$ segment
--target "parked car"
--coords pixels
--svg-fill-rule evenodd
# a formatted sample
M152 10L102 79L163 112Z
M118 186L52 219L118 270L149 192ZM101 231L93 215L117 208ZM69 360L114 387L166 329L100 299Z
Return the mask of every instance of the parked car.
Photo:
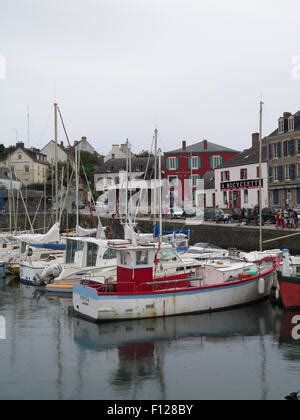
M204 212L204 220L207 221L216 221L216 215L219 210L220 209L212 208L206 208Z
M185 217L184 214L184 210L182 208L178 207L173 207L175 208L169 208L168 210L167 217L173 219L180 219Z

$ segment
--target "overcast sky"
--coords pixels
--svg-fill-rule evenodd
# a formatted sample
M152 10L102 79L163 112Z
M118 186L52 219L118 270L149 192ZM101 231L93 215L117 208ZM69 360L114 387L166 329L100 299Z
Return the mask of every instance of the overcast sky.
M264 127L266 135L275 128L278 118L283 111L296 112L300 107L300 71L296 65L300 50L299 38L300 0L252 0L247 2L239 0L83 0L0 0L0 55L6 59L6 80L0 80L0 141L7 145L15 142L16 135L13 129L18 129L19 139L27 142L27 104L30 104L30 144L42 148L53 136L53 118L52 111L55 95L62 111L72 142L85 134L100 153L108 152L112 143L122 143L128 137L136 151L150 147L155 127L159 129L161 146L165 151L177 148L185 138L189 144L204 139L238 149L248 148L252 132L258 131L259 102L262 96L265 103ZM0 79L3 58L0 62Z

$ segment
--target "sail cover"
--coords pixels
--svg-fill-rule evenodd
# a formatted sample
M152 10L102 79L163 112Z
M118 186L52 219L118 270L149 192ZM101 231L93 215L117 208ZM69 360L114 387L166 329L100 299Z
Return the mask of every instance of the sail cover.
M79 226L78 225L76 229L78 237L95 237L97 233L97 229L85 229Z
M59 242L60 238L60 225L61 224L57 223L50 229L48 233L44 235L40 234L27 234L16 236L15 239L30 244L51 243L55 242Z

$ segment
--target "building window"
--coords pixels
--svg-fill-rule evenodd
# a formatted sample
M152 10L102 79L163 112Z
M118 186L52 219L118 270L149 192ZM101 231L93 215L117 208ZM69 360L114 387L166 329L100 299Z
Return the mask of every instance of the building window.
M248 204L249 202L249 192L250 191L246 190L244 192L244 204Z
M276 207L277 206L280 204L280 197L279 190L274 190L273 193L273 203Z
M210 165L211 169L215 169L220 166L222 165L223 161L223 160L222 156L212 156L210 160Z
M300 188L298 188L297 191L297 204L300 205Z
M290 165L287 167L288 177L289 180L295 180L296 178L296 165L294 164L292 165Z
M247 169L241 169L240 174L240 179L243 180L247 180L248 176L248 172Z
M271 144L269 144L268 149L269 156L269 160L272 160L273 158L273 145Z
M294 116L290 116L292 117L289 117L288 124L288 128L289 132L294 132L295 128L295 123Z
M279 121L279 134L283 134L284 132L284 118L280 118Z
M22 160L22 155L20 153L18 156L18 160Z
M260 178L260 167L257 167L257 178Z
M200 158L198 157L191 157L190 160L191 158L190 165L191 169L196 169L194 170L200 169Z
M230 180L230 171L223 171L225 172L221 172L221 178L222 182L229 182Z
M289 143L289 156L295 156L296 152L295 140L290 140Z
M25 173L29 173L30 171L30 169L28 165L25 165L24 168Z
M174 170L178 169L177 160L177 158L173 158L175 157L171 158L168 158L168 169L170 170Z
M276 166L278 167L274 167L274 181L283 181L284 179L284 167L282 166Z
M269 167L269 182L273 182L273 167Z
M288 157L295 156L296 152L296 149L295 140L287 140L289 141L284 141L284 157Z
M227 192L224 192L223 195L223 202L227 207L228 203L228 196Z
M284 153L284 157L288 157L289 155L289 141L284 141L283 145Z
M280 159L282 156L282 146L281 142L279 143L274 144L274 158L276 159Z

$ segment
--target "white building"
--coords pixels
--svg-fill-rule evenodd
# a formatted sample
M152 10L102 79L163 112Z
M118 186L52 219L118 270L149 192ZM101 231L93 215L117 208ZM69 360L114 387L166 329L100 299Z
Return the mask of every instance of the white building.
M80 141L75 141L74 146L75 147L77 147L80 151L87 152L92 154L96 153L96 151L92 145L88 142L87 137L82 137Z
M228 208L239 209L244 208L249 209L259 205L260 174L259 171L259 134L255 133L252 137L252 148L245 151L224 163L222 167L215 169L215 207L224 209ZM262 203L263 207L269 207L268 190L268 168L266 148L263 148L262 181L263 185L262 194Z
M11 177L10 170L7 168L0 168L0 189L4 189L8 190L11 189L16 190L20 190L21 184L14 174L13 173Z
M47 159L48 163L54 162L55 160L56 150L56 146L55 141L51 140L41 151L43 154L47 156ZM58 161L60 162L64 162L64 163L68 161L68 154L64 146L63 142L61 142L58 146Z
M120 144L122 145L116 144L112 146L112 150L110 152L104 159L104 164L112 159L127 159L128 155L128 146L130 146L126 143L127 144ZM134 156L131 152L131 157L135 157Z
M111 186L119 185L122 177L126 176L126 171L127 159L123 158L124 159L112 159L104 163L97 171L95 175L95 181L96 191L102 191ZM132 159L131 165L132 167L131 180L144 179L145 174L147 179L151 178L151 175L153 171L154 159L152 157L148 163L148 158L138 158L136 157ZM145 172L148 171L147 175Z

